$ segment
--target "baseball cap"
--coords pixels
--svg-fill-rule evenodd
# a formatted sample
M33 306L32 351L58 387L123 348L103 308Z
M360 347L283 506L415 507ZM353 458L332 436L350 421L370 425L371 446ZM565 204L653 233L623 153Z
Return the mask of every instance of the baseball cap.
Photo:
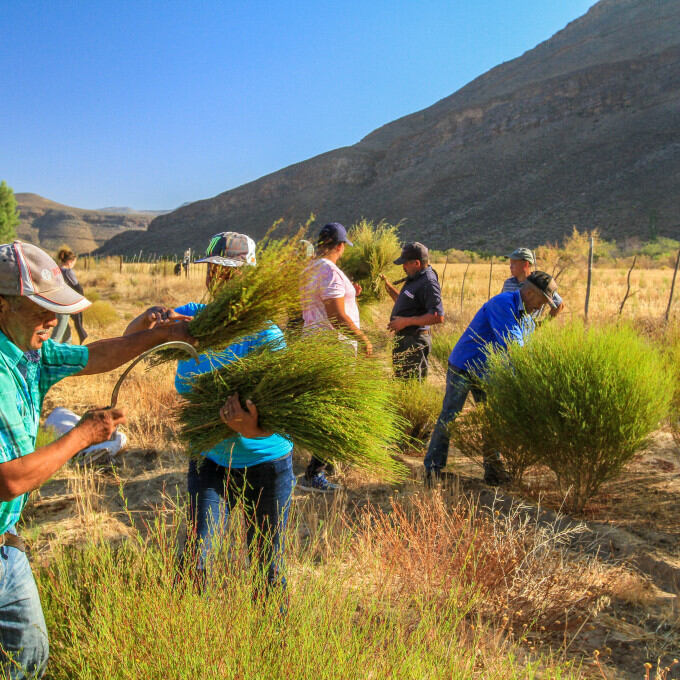
M246 264L254 266L256 263L256 248L254 240L247 235L234 232L220 232L212 237L206 250L206 257L196 261L198 263L212 263L226 267L240 267Z
M63 314L72 314L80 312L91 305L91 302L71 288L65 281L60 268L54 260L40 248L34 245L16 240L12 244L0 244L0 295L25 296L38 305L52 312Z
M557 285L553 277L546 273L541 271L534 271L525 279L538 288L543 294L551 307L556 308L557 306L553 300L553 296L557 291Z
M531 264L535 264L535 258L533 252L528 248L522 248L524 247L515 249L508 257L510 259L521 260L525 260Z
M340 222L333 222L327 224L320 230L317 242L320 245L330 245L343 243L343 242L352 247L353 243L348 239L345 227Z
M418 242L412 242L404 244L400 257L394 261L394 264L402 264L407 261L416 260L420 260L421 262L425 262L429 260L429 253L427 248L422 244Z

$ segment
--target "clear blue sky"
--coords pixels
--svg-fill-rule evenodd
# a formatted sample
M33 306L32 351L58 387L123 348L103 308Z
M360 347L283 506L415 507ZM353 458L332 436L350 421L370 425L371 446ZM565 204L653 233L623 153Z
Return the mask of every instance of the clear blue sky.
M595 0L342 0L336 2L260 0L187 2L131 0L46 0L42 2L3 2L0 47L0 175L16 192L29 191L77 207L131 206L140 209L171 209L184 202L209 197L311 156L356 142L380 125L433 104L499 63L514 58L554 34L593 5Z

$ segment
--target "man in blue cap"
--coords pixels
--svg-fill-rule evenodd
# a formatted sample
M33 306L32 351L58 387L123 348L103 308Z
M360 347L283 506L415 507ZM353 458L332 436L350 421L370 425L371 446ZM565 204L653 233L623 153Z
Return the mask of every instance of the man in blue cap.
M422 381L426 377L428 369L428 360L431 347L430 325L443 322L444 313L440 287L436 273L429 264L429 253L427 248L419 242L411 242L404 245L400 257L393 263L402 265L407 278L400 291L381 274L388 293L394 302L389 323L387 327L395 333L395 342L393 348L393 366L396 378L407 379L415 378Z

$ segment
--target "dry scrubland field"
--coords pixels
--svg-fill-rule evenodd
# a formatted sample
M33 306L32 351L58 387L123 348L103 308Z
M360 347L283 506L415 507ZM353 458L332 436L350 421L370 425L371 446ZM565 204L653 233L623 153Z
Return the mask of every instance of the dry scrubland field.
M678 593L680 586L680 455L669 431L657 431L649 448L629 464L620 478L604 486L578 517L564 518L558 511L563 500L546 471L531 470L521 484L495 495L479 481L480 468L455 454L442 487L424 491L421 480L422 446L405 447L403 458L413 476L395 488L347 468L338 472L344 490L333 498L296 492L287 551L290 603L287 617L278 616L279 601L255 602L242 546L243 524L231 523L230 552L207 595L199 596L185 584L173 586L175 547L183 532L186 459L175 438L173 368L163 365L146 372L140 366L120 391L119 404L127 410L129 446L113 467L93 469L66 468L31 497L21 532L32 540L34 561L51 637L50 678L482 678L679 677L677 668L664 670L680 652ZM135 314L152 303L172 305L203 298L203 266L194 266L190 278L174 277L164 265L124 264L108 260L77 269L93 306L85 315L91 340L120 333ZM489 264L470 264L461 296L465 264L435 265L443 282L447 322L434 333L436 360L425 391L409 399L426 432L439 408L443 392L445 355L489 292ZM644 334L659 336L673 270L633 271L631 291L624 313ZM108 403L118 371L110 375L64 380L49 393L43 414L60 405L79 411ZM615 318L626 288L626 269L595 269L590 307L591 322ZM385 301L368 305L361 314L378 350L376 361L388 362L389 336L384 330L391 306ZM568 315L582 316L586 275L572 268L559 277ZM508 265L494 265L491 293L499 292ZM296 451L296 471L301 473L308 455Z

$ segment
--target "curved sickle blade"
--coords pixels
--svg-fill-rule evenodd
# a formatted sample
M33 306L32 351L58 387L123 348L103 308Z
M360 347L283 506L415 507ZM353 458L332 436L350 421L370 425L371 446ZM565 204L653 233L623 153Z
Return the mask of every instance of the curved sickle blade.
M179 349L184 351L192 357L198 365L199 360L199 356L195 348L191 345L182 341L171 341L156 346L139 355L136 359L129 364L118 380L113 390L110 404L107 408L111 409L115 407L117 403L118 395L120 388L126 377L130 372L134 366L147 356L156 352L162 349L169 348Z

